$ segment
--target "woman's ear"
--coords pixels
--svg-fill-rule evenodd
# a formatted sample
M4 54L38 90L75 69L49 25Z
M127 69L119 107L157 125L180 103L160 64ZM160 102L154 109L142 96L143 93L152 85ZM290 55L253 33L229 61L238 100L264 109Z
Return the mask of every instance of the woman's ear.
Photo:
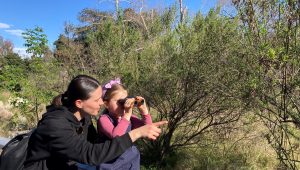
M78 108L82 109L83 107L83 101L79 99L75 101L75 106Z

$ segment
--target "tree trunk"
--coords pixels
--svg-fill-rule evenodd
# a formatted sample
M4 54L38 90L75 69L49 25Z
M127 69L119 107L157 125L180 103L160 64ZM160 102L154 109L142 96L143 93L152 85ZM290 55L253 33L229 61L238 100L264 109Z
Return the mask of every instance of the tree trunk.
M183 22L184 14L182 3L182 0L179 0L180 8L180 22L182 23Z

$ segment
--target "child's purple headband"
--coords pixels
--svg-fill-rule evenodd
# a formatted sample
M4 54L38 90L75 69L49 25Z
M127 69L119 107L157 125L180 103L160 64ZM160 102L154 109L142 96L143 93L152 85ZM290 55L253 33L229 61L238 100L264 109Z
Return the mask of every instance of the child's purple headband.
M120 78L115 78L114 80L110 80L109 82L102 86L102 97L104 97L104 96L107 91L107 90L112 88L112 85L117 84L121 84L121 82Z

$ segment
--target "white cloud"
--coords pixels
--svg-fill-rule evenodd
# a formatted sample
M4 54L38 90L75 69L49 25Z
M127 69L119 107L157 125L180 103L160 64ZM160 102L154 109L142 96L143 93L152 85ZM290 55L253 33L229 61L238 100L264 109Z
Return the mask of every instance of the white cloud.
M5 30L5 32L7 32L13 35L19 36L22 37L22 33L25 31L18 29L14 30Z
M26 52L26 49L28 48L21 48L15 47L13 50L15 53L20 54L18 55L24 58L28 58L32 55L31 54Z
M4 23L0 23L0 29L5 29L10 28L10 25Z

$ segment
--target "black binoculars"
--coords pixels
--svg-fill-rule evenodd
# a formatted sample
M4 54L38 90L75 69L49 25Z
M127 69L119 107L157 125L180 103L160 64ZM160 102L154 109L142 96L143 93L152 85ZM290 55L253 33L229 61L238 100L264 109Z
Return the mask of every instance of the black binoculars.
M122 106L124 106L125 102L129 99L135 99L133 103L131 104L134 106L139 106L144 104L144 99L141 99L133 97L126 97L126 98L118 100L117 103Z

